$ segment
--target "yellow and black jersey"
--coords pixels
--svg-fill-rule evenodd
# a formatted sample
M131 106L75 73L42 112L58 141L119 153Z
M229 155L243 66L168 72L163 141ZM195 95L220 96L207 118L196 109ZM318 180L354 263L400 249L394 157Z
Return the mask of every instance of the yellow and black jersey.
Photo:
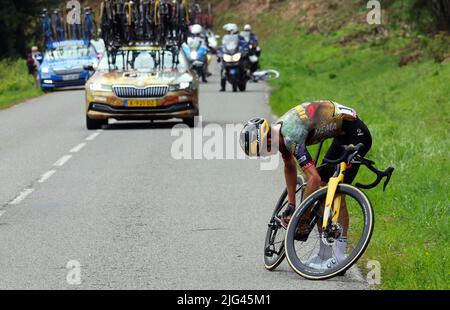
M281 135L283 136L286 147L289 152L294 153L297 147L316 144L329 138L333 138L338 136L344 134L342 129L344 120L356 120L358 117L355 110L332 101L316 101L312 102L304 103L293 108L280 118L278 122L282 125L281 130Z

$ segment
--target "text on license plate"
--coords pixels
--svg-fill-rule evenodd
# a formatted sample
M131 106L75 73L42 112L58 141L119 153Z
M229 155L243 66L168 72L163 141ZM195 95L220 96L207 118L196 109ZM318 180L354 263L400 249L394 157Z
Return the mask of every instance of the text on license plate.
M62 77L64 81L75 80L79 79L79 75L77 74L73 75L63 75Z
M129 100L126 102L126 106L129 107L156 107L158 104L158 100Z

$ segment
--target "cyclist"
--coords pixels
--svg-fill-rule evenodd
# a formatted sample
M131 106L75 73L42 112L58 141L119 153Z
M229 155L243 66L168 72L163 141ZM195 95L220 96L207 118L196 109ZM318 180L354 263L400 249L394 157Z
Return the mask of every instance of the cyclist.
M288 205L282 216L283 225L287 225L295 209L295 197L297 181L297 173L296 164L298 163L306 175L307 181L304 197L308 196L321 187L321 182L327 182L334 172L333 166L317 170L316 165L306 147L319 143L329 138L334 138L332 144L324 157L331 159L338 159L341 155L343 145L363 143L365 147L359 151L363 157L371 149L372 139L369 130L365 124L358 116L354 109L329 100L304 103L293 108L280 118L275 124L271 125L266 119L258 118L250 120L244 127L240 136L240 144L247 156L259 156L274 155L278 150L281 154L284 162L284 172L288 195ZM338 241L335 254L331 252L331 247L327 246L321 241L319 254L310 261L310 266L314 268L326 265L326 261L332 258L333 254L338 261L345 259L346 239L348 227L348 213L343 200L340 216L343 227L343 235ZM359 165L351 165L345 173L344 183L352 183L359 169Z

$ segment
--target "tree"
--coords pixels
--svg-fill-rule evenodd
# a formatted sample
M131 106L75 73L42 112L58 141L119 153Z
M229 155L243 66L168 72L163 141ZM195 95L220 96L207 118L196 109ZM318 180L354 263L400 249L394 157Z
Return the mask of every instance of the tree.
M30 45L36 44L40 40L41 32L40 17L43 7L53 8L62 2L58 0L2 0L0 8L0 58L21 55L25 54Z

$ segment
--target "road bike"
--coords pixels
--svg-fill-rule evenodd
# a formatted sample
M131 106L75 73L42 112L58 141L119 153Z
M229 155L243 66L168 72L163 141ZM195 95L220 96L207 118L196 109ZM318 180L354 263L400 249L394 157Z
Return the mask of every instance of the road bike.
M113 20L112 5L111 0L103 0L100 4L100 29L102 33L102 37L104 42L105 42L105 46L108 50L113 44L114 37Z
M84 10L84 40L88 42L96 36L97 32L97 26L96 26L94 13L90 7L85 7Z
M255 82L260 81L269 81L277 79L280 77L280 73L277 71L273 69L266 69L268 70L256 71L252 73L252 78L251 80Z
M54 32L56 35L56 40L59 41L64 41L65 39L65 30L64 19L61 15L61 11L60 9L56 9L53 13L55 17L55 27Z
M41 17L42 17L42 24L44 37L45 43L46 46L54 41L55 38L54 33L52 18L51 14L49 13L47 9L43 9Z
M373 208L367 196L359 189L370 189L375 187L385 178L383 190L385 190L391 178L394 168L390 167L383 172L374 167L375 163L359 155L359 150L364 147L363 144L343 146L343 155L337 160L324 159L325 165L334 167L335 171L333 177L329 179L328 185L318 190L305 199L296 209L287 227L283 248L289 264L295 272L305 278L315 280L324 280L344 273L362 256L370 241L374 225L374 219ZM355 186L343 183L345 174L350 165L356 165L365 166L378 177L372 184L364 185L357 182Z

